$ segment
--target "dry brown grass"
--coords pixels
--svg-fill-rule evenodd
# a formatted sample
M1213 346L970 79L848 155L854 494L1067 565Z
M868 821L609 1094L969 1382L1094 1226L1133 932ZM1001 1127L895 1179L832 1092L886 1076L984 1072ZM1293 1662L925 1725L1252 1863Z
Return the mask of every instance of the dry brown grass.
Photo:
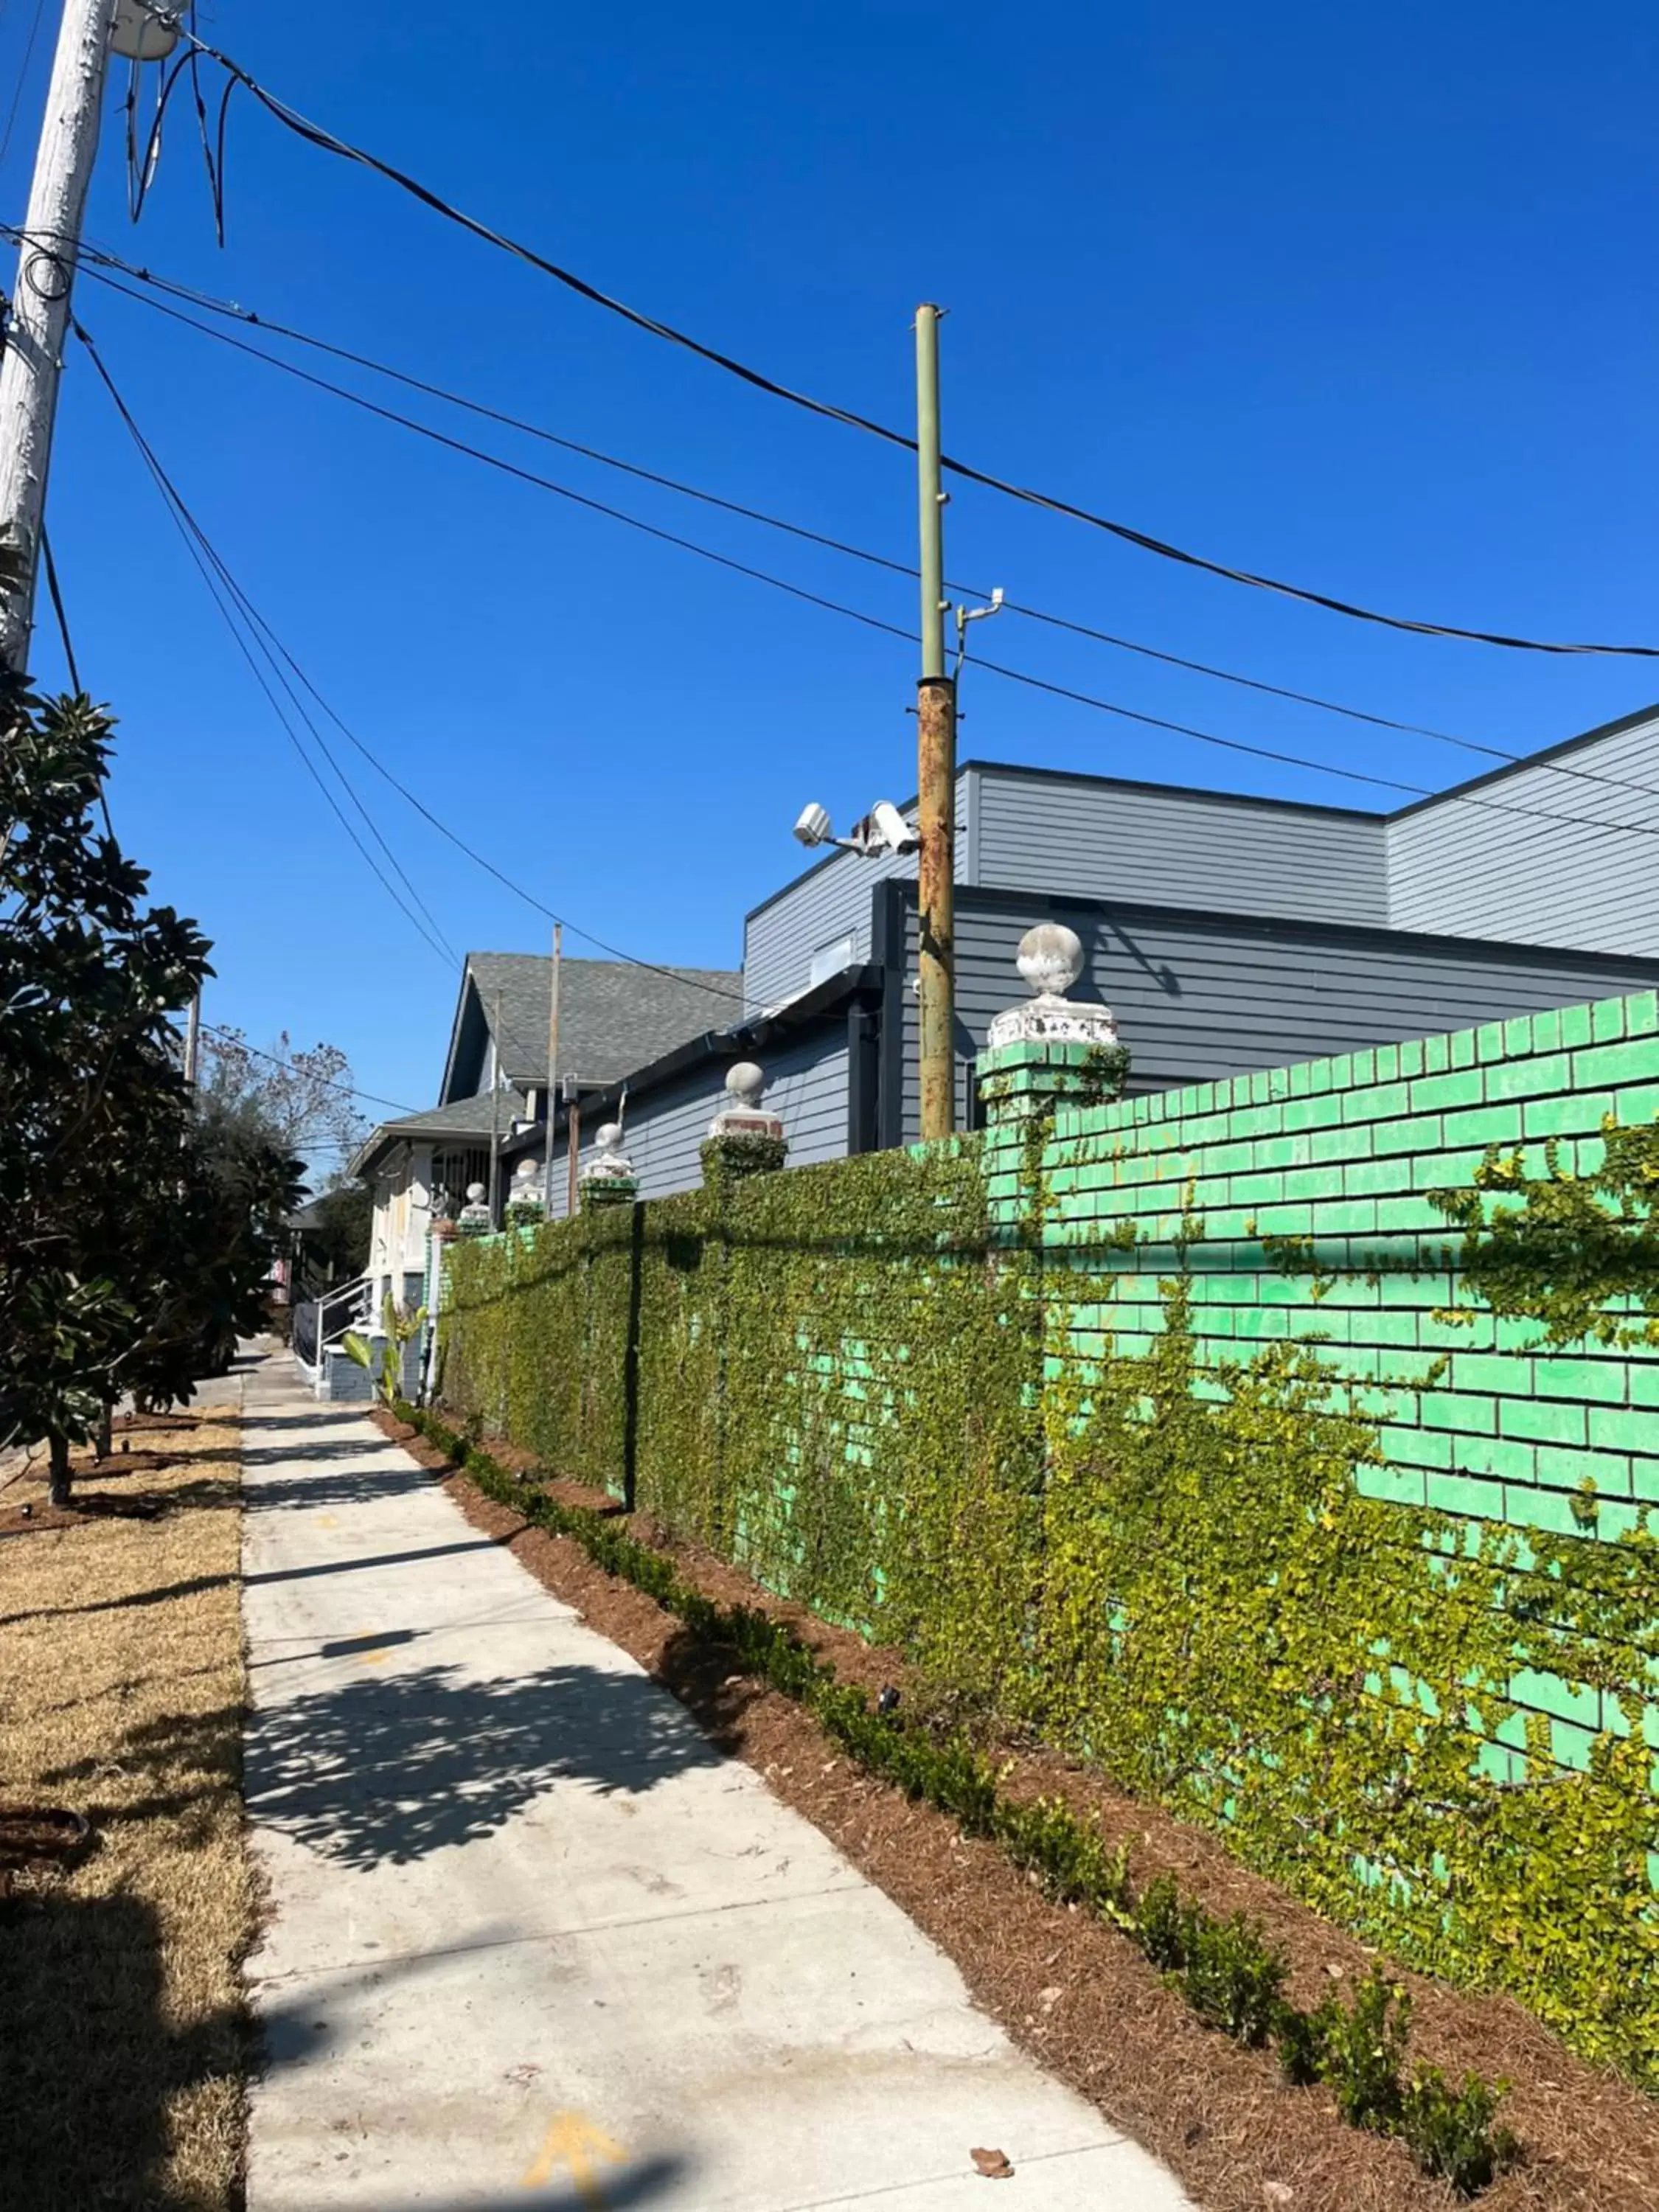
M106 2204L220 2212L240 2198L246 2045L239 1968L253 1932L255 1898L241 1828L240 1724L245 1688L239 1610L240 1480L234 1414L213 1410L143 1441L168 1459L121 1486L158 1506L156 1518L111 1517L9 1535L0 1541L0 1797L71 1806L94 1823L94 1847L67 1875L43 1877L0 1905L0 2195L35 2212ZM27 1479L8 1492L7 1505L41 1494Z

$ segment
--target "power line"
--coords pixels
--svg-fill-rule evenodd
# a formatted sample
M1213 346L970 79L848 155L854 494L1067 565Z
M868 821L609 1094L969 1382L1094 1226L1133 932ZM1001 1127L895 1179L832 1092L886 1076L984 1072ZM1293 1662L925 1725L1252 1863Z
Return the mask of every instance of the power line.
M228 331L218 331L159 303L147 303L234 348L440 446L723 568L877 632L910 642L910 630L672 532L441 431L255 347ZM1142 726L1182 736L1212 747L1304 769L1413 799L1441 797L1435 788L1230 737L1127 706L992 660L978 658L973 665L998 677ZM1627 835L1659 836L1659 824L1620 823L1471 795L1463 795L1462 803L1540 821ZM377 759L376 768L453 842L550 920L561 919L441 824ZM1560 770L1598 783L1615 781L1593 771ZM573 931L607 951L614 950L572 923ZM1659 796L1650 786L1619 785L1651 798ZM737 1000L741 995L698 985L720 996Z
M9 108L3 136L0 136L0 162L3 162L9 152L30 65L43 17L45 0L36 0L33 9L17 79Z
M203 1022L201 1027L204 1033L228 1042L254 1056L285 1070L292 1065L276 1055L250 1044L243 1036L222 1025ZM402 1115L410 1115L419 1111L403 1103L370 1093L356 1086L318 1077L310 1079L323 1087L387 1107Z
M40 532L41 550L51 604L53 609L69 676L76 696L85 696L70 632L64 603L50 538L43 518ZM100 776L98 791L98 799L106 835L112 844L116 839L104 784Z
M580 296L654 337L682 348L753 387L821 417L852 427L908 452L916 450L914 439L867 416L803 393L605 292L579 275L463 210L403 170L315 124L262 86L237 63L181 24L181 34L218 64L278 121L307 143L380 175L450 222L545 275ZM1286 597L1352 619L1403 632L1549 654L1659 658L1659 646L1545 641L1391 615L1325 592L1202 556L1060 497L1012 483L945 455L942 465L954 474L1005 496L1085 524L1140 550L1225 580Z
M216 331L158 302L144 301L146 305L292 377L444 448L655 539L803 601L880 630L908 637L910 633L656 525L441 430L251 344L227 331ZM110 288L131 298L138 296L113 283Z
M387 893L432 950L448 964L454 962L453 951L440 942L388 878L344 814L283 712L280 702L240 631L208 562L195 540L188 511L125 404L87 331L76 322L72 325L117 408L226 625L295 751L347 836Z
M140 268L103 249L83 246L90 275L118 293L156 311L161 303L134 292L106 274L113 267L142 284L269 335L297 343L642 482L909 580L918 576L915 566L617 457L382 361ZM1376 726L1425 737L1502 759L1523 757L1432 728L1401 720L1198 661L1005 598L1006 611L1108 646ZM224 334L173 310L172 318L208 337L222 339ZM982 599L983 587L953 582L947 588ZM248 349L273 367L289 368L276 355Z
M196 548L198 544L232 594L249 628L259 641L275 668L273 648L345 738L407 802L453 844L545 918L561 922L574 933L623 963L659 975L731 1003L744 1005L743 994L698 980L679 969L632 956L552 909L460 838L407 787L345 723L240 586L162 466L120 395L88 334L78 322L74 326L143 457L236 641L290 738L359 850L398 903L410 914L341 813L284 718L279 705L228 612ZM278 667L276 672L298 711L406 884L410 881L354 791ZM465 966L447 943L434 948L453 966ZM436 930L439 927L411 884L408 886Z
M915 579L915 567L619 459L383 362L142 270L100 249L86 249L94 258L87 272L118 294L312 386L538 487L580 501L582 495L461 441L457 441L337 384L118 283L94 263L100 259L149 285L266 333L293 341L612 469L890 573ZM1252 690L1327 711L1369 726L1425 738L1490 759L1522 765L1528 755L1332 701L1163 650L1033 607L1005 599L1007 611L1052 628ZM618 509L594 501L596 510L699 556L737 568L738 572L856 620L872 623L872 618L679 537L660 532ZM1535 763L1540 772L1659 798L1653 786L1558 762ZM1291 754L1267 753L1264 756L1341 775L1348 771ZM1427 788L1365 777L1387 787L1423 794ZM948 588L983 599L983 588L955 583ZM978 664L1024 682L1018 673L981 661Z

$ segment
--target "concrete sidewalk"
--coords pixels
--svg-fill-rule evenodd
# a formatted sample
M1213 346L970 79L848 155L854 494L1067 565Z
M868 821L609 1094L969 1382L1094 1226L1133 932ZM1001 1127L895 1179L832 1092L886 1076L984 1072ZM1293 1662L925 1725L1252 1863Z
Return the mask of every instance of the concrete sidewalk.
M270 1886L272 1919L248 1972L268 2063L252 2095L249 2212L499 2207L777 2212L871 2203L883 2212L949 2212L988 2203L969 2149L1000 2147L1016 2167L990 2205L1171 2212L1189 2202L1164 2168L1015 2050L970 2001L951 1963L747 1767L719 1755L675 1700L465 1521L429 1477L362 1416L313 1402L277 1356L248 1370L246 1395L245 1613L252 1701L246 1777L254 1847Z

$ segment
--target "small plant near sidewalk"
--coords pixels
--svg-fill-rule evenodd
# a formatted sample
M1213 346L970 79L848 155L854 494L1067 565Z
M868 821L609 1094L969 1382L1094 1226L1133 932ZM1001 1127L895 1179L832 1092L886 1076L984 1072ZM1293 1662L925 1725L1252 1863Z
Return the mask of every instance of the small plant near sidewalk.
M382 1404L389 1410L397 1410L401 1395L404 1348L416 1337L427 1319L428 1309L424 1306L411 1310L398 1305L388 1291L383 1300L382 1327L386 1346L377 1386ZM354 1331L347 1331L343 1339L343 1347L356 1365L374 1374L374 1348L372 1340Z
M1493 2124L1502 2089L1470 2075L1455 2092L1433 2068L1401 2076L1410 2017L1409 1999L1376 1969L1346 2007L1331 1996L1305 2013L1283 1997L1285 1959L1243 1914L1218 1921L1163 1875L1134 1893L1124 1850L1110 1848L1097 1827L1054 1800L1016 1800L1002 1794L994 1765L961 1733L940 1734L876 1708L860 1689L841 1681L788 1626L751 1607L724 1607L685 1582L671 1556L638 1540L617 1517L565 1504L503 1467L477 1443L424 1411L396 1401L392 1408L466 1472L482 1492L536 1524L574 1540L599 1567L638 1588L702 1637L730 1648L741 1668L804 1706L851 1758L872 1773L953 1817L966 1834L994 1842L1058 1901L1090 1909L1128 1936L1207 2024L1251 2048L1275 2040L1286 2079L1296 2084L1328 2083L1346 2120L1401 2140L1425 2172L1444 2178L1456 2194L1472 2197L1521 2154L1514 2136Z

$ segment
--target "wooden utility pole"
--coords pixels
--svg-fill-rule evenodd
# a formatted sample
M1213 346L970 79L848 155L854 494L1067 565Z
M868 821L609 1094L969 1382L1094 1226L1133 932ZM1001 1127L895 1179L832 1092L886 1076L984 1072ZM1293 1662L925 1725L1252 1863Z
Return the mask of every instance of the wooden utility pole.
M552 1218L554 1177L554 1143L557 1104L557 1078L559 1043L562 925L556 923L553 934L549 1037L544 1121L544 1217Z
M501 1067L501 1000L499 990L494 995L494 1013L490 1059L491 1114L489 1187L488 1200L491 1230L500 1227L499 1199Z
M916 337L921 670L918 692L920 1069L921 1134L925 1141L950 1136L955 1127L954 839L956 763L956 687L945 667L942 480L938 331L939 309L926 303L916 311Z
M116 0L65 0L28 204L0 374L0 659L16 671L27 666L49 459L70 306L88 190L94 167Z
M574 1220L579 1209L579 1177L580 1137L580 1109L579 1083L574 1075L567 1079L568 1098L567 1119L568 1186L567 1210L568 1218Z

